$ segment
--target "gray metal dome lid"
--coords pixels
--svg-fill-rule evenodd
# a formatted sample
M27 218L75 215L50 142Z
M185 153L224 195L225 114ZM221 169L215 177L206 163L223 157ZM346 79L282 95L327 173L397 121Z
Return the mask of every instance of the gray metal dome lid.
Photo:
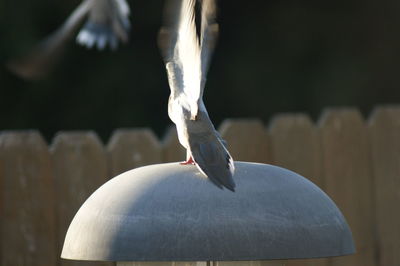
M236 170L234 177L237 187L236 192L219 189L199 173L195 166L183 166L175 163L152 165L139 168L126 172L110 180L93 193L80 209L71 223L66 236L61 258L80 260L135 261L221 261L327 257L345 255L355 253L351 232L342 214L330 198L314 184L294 172L272 165L241 162L235 162Z

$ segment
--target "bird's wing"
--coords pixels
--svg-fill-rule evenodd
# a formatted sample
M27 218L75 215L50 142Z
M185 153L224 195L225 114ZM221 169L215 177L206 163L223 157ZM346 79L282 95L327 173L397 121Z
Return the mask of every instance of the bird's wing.
M197 115L202 94L201 83L201 52L198 35L197 34L195 16L195 8L196 0L188 0L186 1L182 1L182 5L179 16L180 20L178 30L178 36L175 48L176 59L177 59L179 65L181 65L183 78L183 91L190 109L191 119L194 120Z
M186 101L191 113L191 119L195 119L198 112L202 94L201 83L201 51L200 44L196 29L195 12L195 8L196 0L175 1L171 0L166 7L166 16L167 21L165 27L161 29L159 37L159 43L167 68L168 78L170 82L175 77L174 86L171 87L172 95L184 95Z
M59 29L37 45L25 56L12 60L6 64L7 68L23 78L30 79L39 79L45 76L62 54L68 40L72 39L79 27L83 22L96 0L84 0L73 12Z
M117 47L119 41L126 43L128 40L128 34L130 27L129 17L130 11L129 6L125 0L96 0L90 11L88 20L77 36L77 42L80 44L89 48L96 47L100 50L103 50L108 44L114 51Z
M179 22L179 12L181 4L181 0L169 0L165 2L163 18L163 25L160 30L158 36L158 45L162 56L165 63L172 62L174 57L174 50L177 40L177 34L178 36L177 30Z
M201 23L200 39L201 53L201 74L202 72L201 81L201 95L203 92L204 88L210 60L216 44L218 37L219 28L216 22L216 5L215 0L202 0Z
M37 45L25 56L12 60L6 64L8 69L25 79L38 79L43 78L60 58L64 51L68 41L72 39L86 18L89 18L77 37L77 42L80 44L90 48L94 46L101 50L108 45L114 50L117 46L119 41L127 42L130 25L129 18L130 10L126 0L83 0L81 4L76 8L66 21L59 29Z

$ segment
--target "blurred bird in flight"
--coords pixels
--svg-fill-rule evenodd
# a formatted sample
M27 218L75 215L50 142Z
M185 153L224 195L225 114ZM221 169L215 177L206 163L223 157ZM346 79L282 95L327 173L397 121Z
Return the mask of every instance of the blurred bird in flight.
M216 185L221 188L225 187L232 191L236 188L232 177L234 172L234 162L219 134L214 127L210 119L202 98L210 58L215 46L218 33L218 26L215 21L216 13L216 5L214 0L168 0L165 11L165 26L160 30L159 39L159 45L165 61L169 84L171 92L168 105L168 112L170 119L176 124L179 141L187 152L187 161L180 164L193 164Z
M76 42L88 48L96 47L102 51L107 45L114 51L120 42L127 43L129 36L130 23L129 18L130 10L129 6L125 0L83 0L80 5L76 8L60 28L32 49L26 56L11 61L6 65L9 69L18 75L26 79L40 79L46 75L63 52L68 41L72 39L85 21L86 21L76 38Z

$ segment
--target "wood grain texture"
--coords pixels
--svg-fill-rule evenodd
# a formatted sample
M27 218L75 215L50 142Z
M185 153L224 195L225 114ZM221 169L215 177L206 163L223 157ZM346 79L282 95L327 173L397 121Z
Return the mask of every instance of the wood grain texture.
M0 160L3 167L0 178L0 186L1 242L1 265L24 265L28 266L41 265L56 265L56 257L55 216L54 181L52 176L51 161L47 146L40 134L35 131L11 131L0 133Z
M321 165L321 153L320 140L318 131L308 116L304 114L279 114L272 119L269 129L270 142L271 146L273 164L283 167L298 173L307 178L322 188ZM327 266L327 259L307 259L305 260L289 260L285 262L285 266Z
M163 156L163 162L170 162L185 161L186 159L186 151L184 147L179 143L177 132L175 125L171 125L168 129L164 137L162 142Z
M223 122L220 127L219 130L223 139L227 142L228 149L234 159L238 161L243 161L265 163L270 162L268 136L263 124L259 119L228 119Z
M378 265L382 266L391 265L400 265L400 213L398 205L400 201L400 107L389 106L376 108L371 117L369 124L370 142L371 146L373 167L375 195L377 238L379 249L379 258Z
M357 252L355 255L330 259L331 266L372 266L376 265L375 260L374 218L374 213L372 193L372 182L370 152L367 133L366 126L360 113L355 109L332 109L324 112L320 122L320 130L322 147L323 169L325 189L327 193L335 202L346 218L352 231Z
M103 146L96 134L92 132L61 132L56 135L51 148L55 180L56 181L57 217L58 254L61 254L61 252L65 236L70 223L80 207L93 192L108 180L108 170L106 154ZM92 265L114 265L111 263L101 262L89 262L65 260L59 259L59 265L65 266Z
M320 140L318 131L308 116L304 114L282 114L274 117L271 123L269 131L272 155L271 155L273 163L276 165L284 167L296 172L312 181L319 186L322 186L321 167L321 155Z
M146 128L140 128L136 129L119 129L114 132L107 147L111 169L111 176L115 176L121 173L134 168L146 165L158 163L162 163L162 154L161 145L152 131Z

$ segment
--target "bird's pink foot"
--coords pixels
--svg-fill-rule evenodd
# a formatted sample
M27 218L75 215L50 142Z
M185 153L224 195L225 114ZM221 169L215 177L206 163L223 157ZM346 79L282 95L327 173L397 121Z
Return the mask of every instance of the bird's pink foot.
M189 158L189 159L185 161L180 163L180 165L195 165L195 163L192 157Z

